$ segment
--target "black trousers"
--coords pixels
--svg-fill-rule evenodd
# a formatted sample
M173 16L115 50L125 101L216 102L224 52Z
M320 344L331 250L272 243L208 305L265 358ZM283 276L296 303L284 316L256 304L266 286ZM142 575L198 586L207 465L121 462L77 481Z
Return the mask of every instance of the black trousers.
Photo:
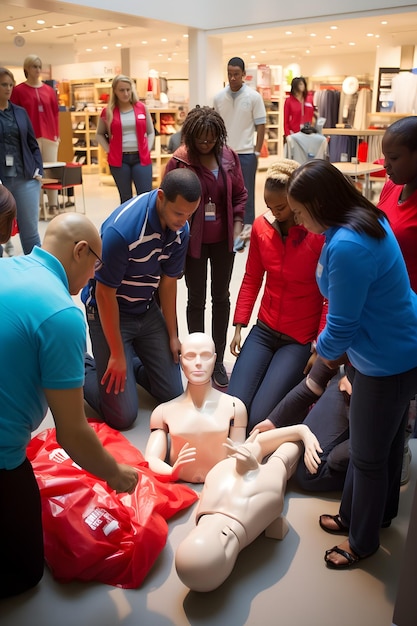
M185 269L185 279L188 291L188 299L186 313L187 317L188 333L205 331L205 313L208 271L208 265L210 261L212 311L212 336L215 346L217 357L217 362L223 362L230 312L230 293L229 288L234 262L234 252L229 252L227 241L202 245L200 259L193 258L187 255Z
M0 469L0 476L0 587L0 598L7 598L21 593L37 585L43 576L44 566L44 551L40 492L30 463L27 458L20 466L12 470Z

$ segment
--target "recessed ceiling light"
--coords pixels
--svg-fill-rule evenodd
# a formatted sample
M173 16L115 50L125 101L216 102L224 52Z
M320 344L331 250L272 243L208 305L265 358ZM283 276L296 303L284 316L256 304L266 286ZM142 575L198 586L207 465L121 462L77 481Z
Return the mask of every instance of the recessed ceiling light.
M90 48L88 48L84 51L88 52L92 52L92 49Z
M330 48L334 49L335 47L336 49L336 45L332 44L331 46L330 44Z
M329 28L332 30L337 30L338 28L338 27L334 25Z
M268 52L266 50L262 50L261 49L260 54L265 54Z
M117 43L116 42L115 47L122 47L122 44L121 43Z
M310 37L316 37L317 36L316 33L310 33Z
M148 42L149 41L143 40L141 43L144 45L146 45Z
M366 37L367 36L368 37L372 37L375 35L372 33L367 33Z
M252 59L256 59L256 55L251 55L250 58Z
M331 39L332 38L331 35L326 35L325 38L327 39Z
M253 35L247 35L248 40L249 39L253 39Z
M161 41L162 42L167 42L167 39L166 38L162 38Z
M124 26L118 26L117 28L120 30L124 29Z
M349 42L349 44L347 45L353 46L357 45L354 43L356 42Z
M14 30L14 26L10 25L9 25L5 27L7 28L6 29L11 31Z
M45 24L45 20L41 19L38 19L37 22L37 24L41 25Z
M306 54L310 54L310 50L308 48L306 51Z
M375 34L375 38L380 38L380 36L378 33L376 36Z
M103 46L102 47L103 50L107 50L108 48L109 47L105 45Z
M187 34L183 34L183 38L187 38L190 36Z
M388 23L388 22L384 20L385 21L381 21L382 26L383 25L387 25Z
M292 31L285 31L285 35L292 35Z

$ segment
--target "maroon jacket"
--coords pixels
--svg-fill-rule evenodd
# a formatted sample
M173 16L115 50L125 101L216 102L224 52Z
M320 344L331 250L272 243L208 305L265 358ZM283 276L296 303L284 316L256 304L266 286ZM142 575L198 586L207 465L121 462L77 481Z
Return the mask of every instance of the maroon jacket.
M225 178L227 193L227 229L229 250L233 251L233 236L234 222L239 221L243 222L244 216L244 210L247 197L247 191L245 187L239 159L236 153L230 148L225 146L221 152L220 167L225 174ZM202 198L199 206L193 216L190 226L190 238L188 250L188 255L194 258L200 258L204 223L204 198ZM196 173L200 180L202 179L201 165L190 163L187 148L182 145L175 152L166 165L165 173L180 167L190 168ZM218 176L222 175L221 170Z

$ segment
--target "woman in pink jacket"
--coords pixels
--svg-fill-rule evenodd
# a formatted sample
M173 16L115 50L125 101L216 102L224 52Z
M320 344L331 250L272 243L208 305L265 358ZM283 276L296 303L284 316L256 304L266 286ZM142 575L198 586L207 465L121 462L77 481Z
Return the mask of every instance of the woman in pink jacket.
M310 233L302 226L296 224L287 200L286 185L289 177L299 164L293 160L282 159L270 167L267 173L264 196L268 211L254 220L245 273L239 292L234 316L235 334L230 347L232 354L238 357L231 376L228 393L239 398L245 403L248 413L248 430L251 431L256 424L266 419L270 412L291 389L302 380L311 349L311 343L317 336L323 304L323 299L316 284L315 272L324 240L323 236ZM263 283L264 287L256 324L251 329L241 348L241 329L249 324L254 307Z
M137 195L152 190L152 163L150 154L154 141L155 132L151 116L145 105L139 102L133 81L129 77L122 75L117 75L112 82L112 90L109 105L102 111L97 129L96 136L98 142L108 154L108 161L111 173L119 190L120 202L123 203L132 197L132 181L135 186Z
M227 387L229 381L223 362L230 311L230 295L229 288L234 261L233 242L242 230L247 191L244 184L240 163L236 153L226 145L226 129L222 118L215 110L207 106L197 107L190 111L182 127L182 139L183 145L178 148L166 166L166 172L179 167L191 168L198 175L202 188L202 195L200 204L191 221L190 241L186 259L185 276L188 291L187 314L188 332L204 332L204 324L207 282L207 269L209 261L211 270L212 334L216 350L216 362L213 374L213 381L220 387Z

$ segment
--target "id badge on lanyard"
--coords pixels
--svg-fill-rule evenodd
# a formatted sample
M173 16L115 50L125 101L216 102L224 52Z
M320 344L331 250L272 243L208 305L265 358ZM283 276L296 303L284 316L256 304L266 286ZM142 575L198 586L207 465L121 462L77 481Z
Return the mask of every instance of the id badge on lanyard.
M215 221L216 217L216 205L211 200L209 197L209 201L205 204L204 208L205 214L205 221Z

